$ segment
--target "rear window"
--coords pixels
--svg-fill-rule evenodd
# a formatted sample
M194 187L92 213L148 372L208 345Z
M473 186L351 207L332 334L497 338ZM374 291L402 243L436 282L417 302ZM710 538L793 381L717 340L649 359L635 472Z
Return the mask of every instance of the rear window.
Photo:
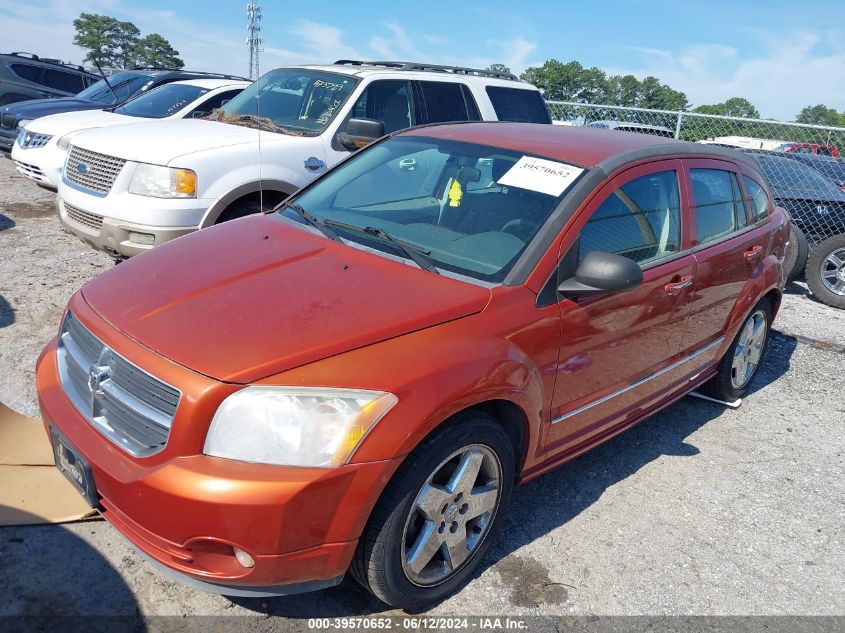
M551 119L547 108L539 92L534 90L518 89L495 86L488 86L486 90L498 119L502 121L538 123L551 123Z
M724 170L708 169L691 169L690 172L695 200L698 242L702 244L717 240L730 234L745 225L745 212L732 173Z
M45 71L45 79L44 83L48 86L55 89L74 94L78 93L86 87L83 84L81 75L60 70L47 68Z
M471 100L472 96L465 93L462 84L456 83L421 81L420 85L429 123L476 120L480 119L474 103L468 108L467 97Z

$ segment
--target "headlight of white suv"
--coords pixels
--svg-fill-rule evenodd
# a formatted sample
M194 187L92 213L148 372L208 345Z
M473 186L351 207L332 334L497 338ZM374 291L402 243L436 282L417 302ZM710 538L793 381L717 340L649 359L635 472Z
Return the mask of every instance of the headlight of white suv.
M395 395L386 392L316 387L294 387L252 386L237 392L225 399L216 412L206 438L204 449L206 455L248 462L278 465L316 467L333 467L345 464L368 432L398 401Z
M129 186L129 193L160 198L196 198L197 182L196 173L190 170L140 163L136 167Z
M72 138L84 130L77 130L64 135L58 139L57 144L58 148L64 151L68 151Z

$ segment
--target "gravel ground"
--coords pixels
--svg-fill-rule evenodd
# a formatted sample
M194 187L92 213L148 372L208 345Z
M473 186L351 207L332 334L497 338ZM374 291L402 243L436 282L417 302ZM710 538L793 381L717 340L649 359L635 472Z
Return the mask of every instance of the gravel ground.
M840 370L845 356L845 314L814 301L800 284L789 289L756 390L736 411L689 397L592 452L515 491L505 530L474 580L456 596L434 608L430 614L589 615L845 615L843 523L845 504L845 401ZM155 573L117 532L101 521L58 526L3 528L0 533L0 616L7 615L266 615L295 618L391 613L348 580L332 590L291 598L232 600L188 589ZM112 264L61 230L54 216L53 195L16 176L9 160L0 157L0 401L26 414L36 414L32 367L42 345L54 334L67 297L89 278Z

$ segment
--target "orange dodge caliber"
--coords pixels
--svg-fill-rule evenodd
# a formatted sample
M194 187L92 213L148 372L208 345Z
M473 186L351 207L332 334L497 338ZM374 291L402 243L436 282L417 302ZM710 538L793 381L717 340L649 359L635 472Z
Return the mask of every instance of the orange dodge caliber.
M616 435L697 388L720 400L735 401L747 392L761 364L784 284L781 262L788 233L787 215L776 206L752 156L721 148L617 131L511 123L468 123L415 128L384 138L334 168L275 209L182 237L101 274L72 297L58 334L38 359L37 378L41 408L58 466L92 505L158 568L198 587L230 595L281 595L332 586L348 572L389 605L416 611L453 593L473 574L501 526L513 485L535 477Z

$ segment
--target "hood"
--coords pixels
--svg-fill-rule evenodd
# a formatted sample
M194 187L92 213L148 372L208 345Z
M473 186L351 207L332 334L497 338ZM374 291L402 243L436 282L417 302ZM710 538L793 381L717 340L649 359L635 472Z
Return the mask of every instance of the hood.
M86 149L132 161L165 164L180 156L197 152L257 141L258 133L257 129L217 122L194 119L176 119L146 121L129 125L123 125L115 129L93 130L75 140L74 144ZM283 135L270 132L262 132L261 143L276 143ZM285 136L285 140L300 141L299 137Z
M103 110L87 110L83 111L67 112L41 117L27 126L28 130L36 133L57 136L80 130L101 127L138 122L139 118L118 114Z
M85 110L101 109L108 106L100 102L72 97L60 98L29 100L15 103L0 109L0 114L7 113L15 115L17 120L32 119L58 113Z
M489 289L432 273L330 240L287 224L274 217L257 215L202 230L159 247L112 268L85 285L81 293L91 308L117 329L170 360L220 381L247 383L312 362L482 311L489 298Z

